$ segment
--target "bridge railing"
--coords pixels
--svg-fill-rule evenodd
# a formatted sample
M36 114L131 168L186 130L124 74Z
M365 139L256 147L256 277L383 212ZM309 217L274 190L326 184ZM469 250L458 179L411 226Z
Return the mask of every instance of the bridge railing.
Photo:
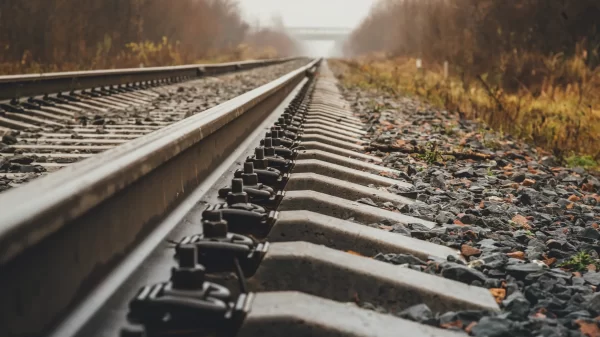
M350 35L352 31L352 28L334 27L286 27L287 32L292 36L300 40L328 40L339 41L347 39Z
M338 27L286 27L286 31L291 33L308 34L333 34L348 35L352 32L352 28Z

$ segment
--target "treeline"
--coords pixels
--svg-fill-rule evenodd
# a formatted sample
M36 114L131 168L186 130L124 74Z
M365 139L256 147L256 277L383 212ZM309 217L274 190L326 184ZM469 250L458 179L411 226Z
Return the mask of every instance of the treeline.
M487 73L499 77L496 81L503 81L502 86L508 89L516 89L520 86L528 86L540 81L557 66L549 57L580 57L588 68L596 68L600 63L600 1L595 0L384 0L376 5L370 15L354 33L346 46L346 51L352 55L383 51L392 56L421 57L427 62L440 63L447 60L463 76ZM564 78L563 83L569 83L572 78Z
M28 69L32 71L55 70L137 66L141 63L146 66L178 64L218 58L228 54L232 58L240 58L251 49L254 57L271 56L274 52L279 56L288 56L296 52L294 43L282 32L260 30L256 32L251 31L249 26L242 18L236 1L229 0L14 0L1 0L0 5L0 63L4 63L4 72ZM268 55L261 55L262 50L269 46ZM6 65L13 65L13 70Z
M600 164L600 19L600 0L380 0L365 21L355 31L345 46L347 54L360 57L349 63L354 65L354 84L394 92L415 93L464 117L481 120L501 134L509 134L551 151L559 158L580 154L590 155ZM423 68L416 70L415 58L423 59ZM449 64L449 74L444 71L443 64L447 60Z

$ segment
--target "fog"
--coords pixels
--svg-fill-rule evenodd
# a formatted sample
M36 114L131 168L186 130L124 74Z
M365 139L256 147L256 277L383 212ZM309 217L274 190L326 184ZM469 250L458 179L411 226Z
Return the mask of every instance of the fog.
M280 18L284 26L288 27L343 28L355 28L367 16L372 5L377 0L240 0L239 3L245 17L252 25L265 26L273 26ZM307 56L338 56L340 51L335 41L310 40L301 42L303 51Z

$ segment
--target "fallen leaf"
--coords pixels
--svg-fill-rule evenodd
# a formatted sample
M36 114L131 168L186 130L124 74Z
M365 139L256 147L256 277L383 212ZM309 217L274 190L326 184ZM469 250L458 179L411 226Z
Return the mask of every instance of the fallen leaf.
M585 336L590 337L600 337L600 328L598 327L598 323L595 321L587 321L583 319L580 319L575 321L576 324L579 325L581 333Z
M523 260L525 259L525 255L524 252L520 251L515 252L507 253L507 256L511 258L515 258L518 259Z
M489 289L490 292L496 300L497 303L499 304L503 301L506 296L506 289L500 288L493 288Z
M477 256L481 254L481 250L478 249L466 244L463 244L461 247L461 251L462 255L468 258L471 256Z
M571 203L567 205L566 208L567 209L571 210L572 209L574 208L574 203Z
M547 266L551 266L553 264L557 261L557 259L553 257L554 258L548 258L543 260L543 261Z
M524 217L524 216L517 214L512 219L512 221L524 228L529 229L530 229L527 218Z
M531 186L535 184L536 182L535 180L531 179L525 179L522 183L523 186Z
M572 202L576 202L581 200L580 199L579 197L575 195L570 195L572 196L569 196L568 200Z
M360 256L364 256L363 255L357 252L350 250L346 251L346 252L352 255Z
M598 229L600 226L596 223L594 223L590 226L596 229Z
M460 219L456 219L452 222L456 225L460 226L464 226L466 225L459 220Z
M596 272L597 268L595 264L590 264L587 266L587 270L590 272Z
M463 328L463 324L461 320L457 320L457 321L440 324L440 327L448 329L449 328L453 327L457 327L461 329Z
M396 139L395 145L401 147L405 145L406 145L407 142L404 140L398 139L397 141Z
M589 183L584 183L582 186L582 190L588 192L593 192L594 190L593 185Z

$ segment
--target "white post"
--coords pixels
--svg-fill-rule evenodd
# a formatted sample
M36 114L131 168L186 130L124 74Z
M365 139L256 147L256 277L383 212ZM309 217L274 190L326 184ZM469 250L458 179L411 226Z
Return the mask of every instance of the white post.
M445 61L444 64L444 80L447 80L449 75L449 65L448 61Z
M417 69L421 69L422 67L422 60L420 59L416 59L416 67Z

